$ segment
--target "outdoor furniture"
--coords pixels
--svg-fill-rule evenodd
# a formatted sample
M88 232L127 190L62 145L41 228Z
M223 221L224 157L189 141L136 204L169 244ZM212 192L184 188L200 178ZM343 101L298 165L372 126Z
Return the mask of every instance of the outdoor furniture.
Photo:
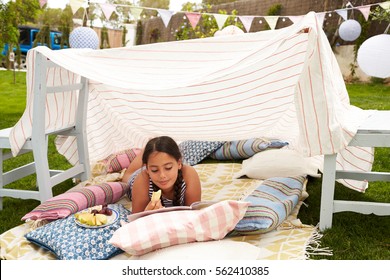
M382 172L355 172L344 170L345 171L336 170L336 158L337 154L324 155L324 168L322 186L320 218L320 230L324 230L332 226L332 221L333 213L349 211L365 214L374 214L382 216L386 215L390 215L390 203L365 202L359 201L349 201L335 200L334 196L335 180L340 179L351 179L361 181L386 181L390 182L390 173ZM390 147L390 111L377 111L360 125L356 135L349 144L349 146L370 147Z
M33 103L31 116L32 118L32 136L28 138L18 155L28 152L33 152L34 161L5 173L3 173L3 161L13 157L10 152L3 154L3 149L11 149L10 138L12 135L12 128L0 130L0 209L3 209L3 197L11 197L25 199L35 199L43 202L52 197L52 187L68 179L79 176L83 180L89 179L90 172L88 151L86 137L86 130L85 126L88 100L88 84L86 78L79 78L77 81L70 79L71 84L49 85L46 81L47 73L50 69L55 72L57 66L42 55L37 52L34 67L37 71L32 90L33 93L31 97ZM75 136L77 140L79 162L72 167L66 170L49 170L48 157L48 135L60 135ZM70 124L65 121L57 124L55 129L49 131L45 129L45 117L47 104L47 96L51 95L55 98L66 98L66 94L73 97L78 97L77 101L77 109L72 112L75 116L75 122ZM37 185L38 189L35 191L3 188L7 185L22 178L35 173L36 173ZM60 113L65 108L57 108ZM62 82L68 80L63 78Z

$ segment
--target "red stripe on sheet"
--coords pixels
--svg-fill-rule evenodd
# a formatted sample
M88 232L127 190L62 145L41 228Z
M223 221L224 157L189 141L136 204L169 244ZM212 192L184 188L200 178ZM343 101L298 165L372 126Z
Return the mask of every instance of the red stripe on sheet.
M215 135L217 132L219 136L223 132L227 132L227 128L231 133L235 132L238 133L246 130L252 131L252 130L263 126L260 122L264 123L270 121L270 118L267 118L267 116L262 116L262 118L252 119L250 120L251 122L246 121L244 124L244 122L239 120L230 122L226 121L225 123L219 123L212 125L206 125L199 122L199 125L189 124L186 125L184 122L182 126L176 125L171 125L171 126L160 124L162 123L154 124L148 123L147 125L143 125L141 129L144 132L152 132L154 135L158 131L168 132L169 131L176 135L178 130L182 129L184 131L189 129L193 130L197 128L201 130L206 135ZM91 138L94 134L94 130L90 130L89 134ZM276 115L280 114L284 111L282 110L274 113ZM204 132L206 129L211 132L209 133ZM107 137L111 137L113 136L107 133ZM100 141L103 137L100 132L100 138ZM99 136L99 132L96 132L96 136ZM96 139L93 143L97 143ZM243 127L245 123L245 130Z
M307 144L309 148L309 156L311 156L312 155L312 151L309 139L308 130L307 126L306 119L305 107L303 101L303 95L301 87L301 83L299 82L298 81L298 86L300 98L302 111L301 113L303 122L304 124L304 133L306 137L305 139Z
M129 106L137 109L138 110L147 110L151 107L136 107L131 105L139 103L151 104L162 105L178 105L178 106L186 104L196 106L194 105L199 105L202 103L212 103L212 101L222 100L220 101L228 100L232 98L238 96L243 98L230 102L217 105L207 106L194 108L193 106L191 110L200 110L211 109L217 107L230 107L229 105L240 103L247 101L251 99L256 99L261 96L271 95L279 92L283 92L294 87L296 83L292 83L283 87L272 90L270 90L254 95L253 94L248 97L244 96L244 93L250 93L263 87L271 88L269 86L286 80L292 78L299 76L299 74L293 76L287 77L267 83L262 84L258 86L242 91L231 94L227 94L223 96L205 99L194 101L187 101L187 102L179 100L178 102L161 102L145 100L130 100L118 97L114 98L106 99L105 102L111 102L114 104L118 104L120 100L123 103L128 103ZM161 108L165 111L168 110L178 112L182 111L186 112L189 110L186 108L180 109L180 107L176 107L173 109ZM120 108L125 106L120 104L118 105L109 106L112 108ZM293 95L292 91L291 93L284 97ZM211 97L215 95L211 95L212 91L210 93ZM276 97L277 100L281 97ZM267 101L272 101L273 98ZM210 114L214 114L211 111Z
M249 60L250 58L251 57L269 47L269 44L268 46L264 46L264 47L258 50L254 53L247 56L237 62L233 65L224 69L223 70L224 71L228 69L236 67L237 64L241 63L245 60ZM288 51L292 52L290 51L294 48L290 48L285 50L278 52L280 53L273 53L269 55L269 56L262 60L264 61L267 59L272 57L278 55L287 51ZM307 40L303 41L302 41L294 45L296 45L301 44L307 42ZM221 70L213 72L216 73L221 72L222 70Z
M317 138L320 150L320 154L323 154L322 151L321 137L320 134L318 118L317 109L315 103L315 99L313 87L313 83L310 66L308 66L308 72L310 84L310 91L314 114L315 114L316 126L314 129L317 131Z
M318 57L320 67L321 77L322 91L324 98L325 104L326 104L325 108L326 114L326 122L328 130L329 136L329 140L331 144L332 148L332 153L335 153L334 143L333 140L333 136L330 128L329 119L329 111L328 109L329 107L327 99L327 95L325 87L325 80L324 76L323 67L324 67L322 62L321 55L322 55L319 40L321 38L317 37L317 41Z
M344 157L343 153L342 153L337 154L341 157L339 158L342 158L344 162L348 163L349 165L357 169L357 170L364 171L365 171L365 169L359 166L354 163L353 163L349 160L348 160ZM354 158L359 159L359 158L353 155Z
M224 114L231 112L244 112L240 114L235 113L235 117L239 117L248 116L252 117L253 113L247 111L246 109L259 106L274 101L278 99L289 99L290 95L277 98L274 98L264 102L254 103L247 105L245 104L242 106L214 113L210 113L206 112L202 113L187 115L181 115L177 117L187 118L184 120L173 120L169 121L160 119L161 118L168 118L172 117L167 113L163 114L147 114L149 115L143 114L136 118L131 118L133 121L144 120L146 119L143 117L149 117L150 119L154 119L158 122L168 123L181 123L188 124L189 122L188 118L204 117L207 116L209 117L207 120L197 120L195 119L190 121L190 123L203 123L208 122L223 121L227 119L227 118ZM274 106L263 107L259 108L262 112L273 109L281 107L285 107L292 103L290 100L283 103L280 103ZM226 107L221 105L216 105L205 108L206 110L220 107ZM169 110L169 112L186 112L186 110ZM225 103L228 105L232 105L237 103L233 102L231 103ZM209 118L213 115L219 116L221 117ZM160 112L165 110L157 110ZM168 110L164 111L168 113ZM202 107L202 111L204 110ZM131 114L131 112L127 114ZM95 122L98 123L98 121Z
M73 138L72 140L68 145L65 151L64 150L64 154L67 154L68 151L72 146L75 142L76 140L76 138ZM64 145L63 143L62 147Z
M368 160L358 156L356 154L352 153L348 146L345 149L345 151L349 153L349 154L357 159L359 159L361 161L368 162L366 163L373 164L373 161L372 160ZM361 148L358 150L364 151L362 152L366 152L372 156L373 156L373 154L364 149L360 147L354 147L357 148Z
M362 147L356 146L353 147L356 149L358 149L372 156L374 156L374 154L368 151Z
M196 123L200 123L220 121L225 124L228 117L224 113L236 111L241 111L241 114L235 114L235 117L244 116L249 116L248 120L249 119L253 119L252 113L244 109L251 107L255 107L265 103L252 103L254 104L244 106L230 110L226 110L219 113L214 114L218 116L221 115L220 117L210 118L206 120L199 120L195 119L190 121L191 124ZM145 117L149 120L153 120L158 123L163 123L163 125L171 123L176 124L182 123L185 127L189 125L189 121L186 119L182 121L178 121L172 120L173 121L165 120L161 120L161 118L170 117L169 113L166 112L165 114L158 114L153 115L147 114L139 115L141 116L137 118L131 117L128 118L137 126L137 121L141 121L146 120ZM103 124L102 121L107 118L104 114L101 118L97 118L97 115L94 115L88 125L95 125L99 124L100 128ZM263 112L272 109L287 106L291 102L286 102L284 103L279 103L278 105L265 107L260 110ZM210 117L210 114L206 112L203 114L199 114L183 115L180 117L186 117L191 118L195 117L206 116ZM173 112L175 110L169 110L169 112ZM279 98L276 98L269 101L272 101ZM128 114L122 114L123 117ZM133 114L130 111L129 115ZM237 110L241 108L243 110ZM259 118L259 116L256 117Z
M354 136L354 134L353 134L349 131L347 130L343 127L342 129L344 133L348 135L349 137L350 135L351 140Z
M192 85L189 87L196 87L214 84L223 83L234 80L235 79L241 79L244 77L254 74L258 72L261 72L270 67L272 67L279 64L280 63L285 61L285 59L294 57L295 56L305 54L304 50L303 52L299 52L295 53L288 57L282 59L272 64L268 65L256 70L252 71L248 73L235 76L233 78L227 79L221 79L217 81L201 83L201 84ZM303 65L303 60L301 63L297 63L281 69L288 69L294 66ZM267 77L267 75L263 75L263 77ZM277 73L275 70L274 72L270 72L273 73ZM203 93L199 93L197 94L201 94ZM167 96L170 97L172 96Z
M97 61L100 59L106 61L108 59L111 61L117 60L122 61L129 61L127 62L136 61L149 61L156 62L154 61L163 62L167 62L194 63L203 63L210 62L214 63L227 61L231 61L233 59L203 59L199 58L195 59L169 59L145 58L140 58L112 57L98 56L93 58L95 59L93 60Z

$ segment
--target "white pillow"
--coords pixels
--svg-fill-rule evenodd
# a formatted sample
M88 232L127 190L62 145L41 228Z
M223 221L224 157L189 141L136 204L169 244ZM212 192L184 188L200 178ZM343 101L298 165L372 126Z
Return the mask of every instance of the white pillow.
M260 248L257 247L246 242L233 241L228 239L227 240L223 239L223 240L200 242L187 243L168 247L145 254L141 256L132 256L131 259L140 260L213 260L255 260L259 258Z
M309 175L315 177L321 176L318 173L318 166L312 158L306 158L296 151L287 149L278 149L274 150L269 150L256 154L250 158L242 162L242 170L235 174L233 178L239 178L245 175L250 178L257 179L266 179L274 177L285 177L301 175Z

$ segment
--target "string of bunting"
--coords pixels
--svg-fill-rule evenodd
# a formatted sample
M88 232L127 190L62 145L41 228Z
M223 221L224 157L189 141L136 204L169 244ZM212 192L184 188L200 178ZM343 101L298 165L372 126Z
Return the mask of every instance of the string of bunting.
M163 9L136 6L120 4L100 3L84 0L69 0L69 4L74 15L81 7L86 8L91 3L97 4L101 9L106 19L109 20L112 14L116 12L117 7L128 7L130 11L131 16L136 20L142 19L141 14L146 10L153 10L157 12L157 16L161 18L165 26L167 28L172 16L177 13L183 13L188 20L193 29L196 27L202 15L206 15L213 16L217 23L219 29L221 30L229 16L236 16L242 23L247 32L249 32L254 19L260 17L264 18L271 29L275 29L277 23L280 17L284 22L287 17L294 23L300 20L305 15L293 16L270 16L248 15L234 15L210 13L191 12L181 11L174 11ZM327 13L330 17L333 11L335 12L345 20L348 20L348 10L359 10L367 22L371 11L371 7L379 5L383 10L390 10L390 1L354 7L348 1L346 8L316 13L317 18L322 25L324 21ZM42 7L46 4L48 0L39 0L40 6Z

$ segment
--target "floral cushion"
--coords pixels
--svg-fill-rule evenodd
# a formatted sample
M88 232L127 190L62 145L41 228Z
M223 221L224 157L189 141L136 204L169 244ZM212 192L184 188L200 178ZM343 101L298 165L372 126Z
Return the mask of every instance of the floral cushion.
M120 228L120 220L127 221L127 216L130 212L120 204L112 204L108 206L113 209L118 213L119 217L117 221L105 227L99 228L84 228L75 223L75 217L72 215L64 219L57 220L36 229L30 232L25 235L26 239L54 253L58 259L65 260L101 260L108 259L124 251L112 245L108 242L118 228Z

